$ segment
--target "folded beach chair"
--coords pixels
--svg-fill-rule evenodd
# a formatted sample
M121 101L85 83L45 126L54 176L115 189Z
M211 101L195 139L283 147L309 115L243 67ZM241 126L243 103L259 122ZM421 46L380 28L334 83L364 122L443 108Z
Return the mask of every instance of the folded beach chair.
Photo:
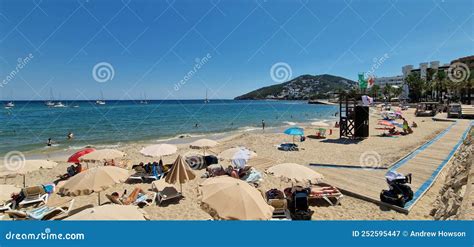
M22 192L25 197L19 204L21 206L37 203L46 203L48 199L49 196L42 185L38 186L29 187L22 189Z
M323 185L325 186L313 186L311 189L310 196L309 194L309 199L323 199L328 202L331 206L334 206L339 204L343 197L343 194L335 187L327 185ZM330 200L333 198L334 202Z
M182 194L179 192L177 190L174 186L165 182L165 180L158 180L153 182L152 183L152 189L156 190L157 194L156 198L158 202L158 205L160 205L164 202L170 200L178 198L182 198Z
M291 216L290 212L288 208L288 200L287 200L285 195L283 192L276 189L274 189L267 191L264 196L267 200L267 203L274 208L273 214L272 216L272 220L291 220Z
M72 208L74 203L74 199L70 199L70 200L61 203L53 206L54 205L46 205L27 211L26 210L27 217L32 219L39 220L47 220L52 218L52 217L64 214L67 215Z
M321 139L325 139L326 137L326 129L322 128L320 128L316 133L316 138Z

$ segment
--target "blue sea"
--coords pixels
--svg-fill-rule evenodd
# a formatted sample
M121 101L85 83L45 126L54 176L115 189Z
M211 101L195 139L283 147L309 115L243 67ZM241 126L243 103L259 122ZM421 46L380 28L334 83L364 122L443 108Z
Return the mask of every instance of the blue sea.
M124 144L128 142L144 141L157 142L163 139L205 135L238 131L249 131L261 128L261 123L264 119L267 128L275 128L287 125L291 122L298 123L328 119L333 119L339 107L327 105L311 105L304 101L253 101L213 100L206 104L201 100L162 100L148 101L148 104L141 104L137 101L115 101L109 100L106 105L97 105L93 102L85 101L74 102L70 101L62 101L68 107L62 108L49 108L39 101L15 101L15 108L9 109L0 108L0 157L11 151L32 152L47 152L55 150L72 150L81 148L89 145L98 147ZM47 138L51 138L56 144L51 147L46 147ZM67 140L66 136L69 132L73 132L76 137L72 140Z

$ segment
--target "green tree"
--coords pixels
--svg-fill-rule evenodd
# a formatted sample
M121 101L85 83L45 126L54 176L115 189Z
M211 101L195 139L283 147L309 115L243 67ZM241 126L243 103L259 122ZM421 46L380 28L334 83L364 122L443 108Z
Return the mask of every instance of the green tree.
M381 89L379 85L374 84L370 89L370 95L375 99L377 98L379 94Z
M393 89L394 88L390 85L388 84L386 85L385 85L382 91L382 92L385 98L386 97L388 100L389 102L390 100L392 95Z
M409 97L412 102L419 102L420 99L423 95L424 90L425 86L425 82L420 76L419 72L412 72L406 76L405 81L409 88Z

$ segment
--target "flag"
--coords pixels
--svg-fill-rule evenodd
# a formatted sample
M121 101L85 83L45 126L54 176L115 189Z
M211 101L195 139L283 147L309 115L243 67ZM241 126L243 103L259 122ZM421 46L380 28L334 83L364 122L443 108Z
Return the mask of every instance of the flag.
M360 89L362 90L367 88L368 84L367 80L365 80L364 75L365 74L358 74L359 86Z

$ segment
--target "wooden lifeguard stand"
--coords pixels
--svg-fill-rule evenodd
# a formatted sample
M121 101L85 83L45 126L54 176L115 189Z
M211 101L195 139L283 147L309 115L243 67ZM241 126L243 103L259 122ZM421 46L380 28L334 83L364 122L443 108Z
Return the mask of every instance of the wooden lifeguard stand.
M340 105L340 109L339 113L340 119L340 138L359 139L364 139L369 137L369 106L363 106L361 100L361 95L356 95L355 97L345 96L341 96L339 101Z

